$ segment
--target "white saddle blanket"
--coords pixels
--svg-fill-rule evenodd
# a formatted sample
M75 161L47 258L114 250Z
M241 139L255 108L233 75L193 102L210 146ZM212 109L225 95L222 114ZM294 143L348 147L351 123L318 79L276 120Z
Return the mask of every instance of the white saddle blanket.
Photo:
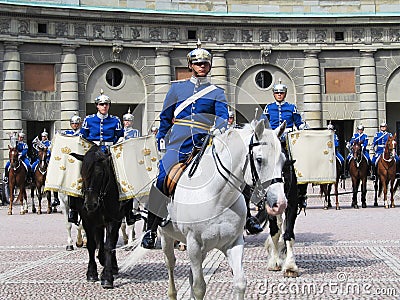
M56 134L55 138L52 141L51 157L49 163L44 190L50 190L60 192L72 196L79 197L83 197L81 171L82 162L68 154L71 153L75 153L83 155L89 150L93 143L89 142L78 136L68 136L60 134Z
M291 159L295 160L294 166L298 182L299 183L312 183L319 184L336 182L336 164L334 140L334 133L330 130L301 130L287 133L287 143Z
M156 179L158 172L158 164L160 157L158 151L155 137L152 133L152 135L129 139L110 147L113 164L119 188L120 196L120 200L124 200L134 198L139 198L148 195L151 187L152 182Z

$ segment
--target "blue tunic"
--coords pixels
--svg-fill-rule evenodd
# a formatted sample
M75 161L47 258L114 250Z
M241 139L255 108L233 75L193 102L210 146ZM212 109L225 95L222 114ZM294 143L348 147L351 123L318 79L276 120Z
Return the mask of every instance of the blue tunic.
M105 151L107 146L110 146L116 143L120 137L123 137L123 129L119 118L108 114L104 116L99 113L87 116L84 120L80 133L82 137L99 145L102 143L104 143L102 150Z
M362 146L362 150L364 155L368 160L368 162L370 162L370 158L368 148L367 150L368 140L368 136L364 133L359 134L361 133L355 132L349 142L350 146L352 146L354 142L360 142ZM353 156L352 155L350 152L348 156L347 155L347 160L351 160L349 159Z
M62 133L65 135L72 136L79 136L80 134L80 129L76 130L76 131L72 129L68 130L66 130Z
M196 78L193 77L189 80L173 82L170 89L167 94L164 102L163 109L160 115L160 126L156 137L160 149L160 141L165 139L165 153L159 165L159 173L157 181L157 186L161 191L165 176L172 166L179 162L185 161L195 146L201 147L204 138L208 133L210 128L215 125L216 128L226 128L228 116L228 110L226 97L223 89L218 87L210 92L204 95L183 109L175 118L174 113L175 109L183 102L190 97L209 86L211 84L200 77L201 81L199 85Z
M124 130L124 139L127 140L131 138L141 137L140 136L140 134L139 130L135 129L131 127L125 127Z
M49 162L51 153L50 148L52 144L50 140L44 140L46 141L41 141L42 144L47 147L47 159L46 157L47 162ZM38 157L34 163L33 163L31 168L33 172L34 172L39 162L39 161Z
M285 119L287 123L286 128L291 129L295 126L299 129L300 126L304 124L301 115L298 113L297 108L294 104L283 101L280 103L276 101L266 105L261 118L264 119L268 119L271 129L275 129L281 125Z
M339 140L336 134L334 134L334 138L335 150L336 157L338 158L341 164L342 166L344 162L344 159L340 152L339 151Z
M28 171L30 171L31 167L29 159L27 156L28 149L28 145L24 142L22 141L18 141L16 147L18 152L21 159L27 167ZM10 161L7 161L5 168L7 170L8 170L10 165Z
M392 134L388 132L384 131L380 131L376 133L373 140L373 145L374 149L376 146L376 149L374 157L372 159L372 163L375 164L380 156L384 151L386 143L389 137L392 137ZM399 159L397 155L398 154L396 154L395 158L397 162Z

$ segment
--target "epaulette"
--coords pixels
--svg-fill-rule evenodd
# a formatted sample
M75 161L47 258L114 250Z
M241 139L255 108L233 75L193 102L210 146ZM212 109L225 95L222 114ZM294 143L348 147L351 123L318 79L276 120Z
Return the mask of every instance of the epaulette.
M118 119L119 121L119 117L117 116L111 115L110 113L109 117L111 118Z
M96 116L96 114L90 114L92 115L88 115L84 118L92 118Z

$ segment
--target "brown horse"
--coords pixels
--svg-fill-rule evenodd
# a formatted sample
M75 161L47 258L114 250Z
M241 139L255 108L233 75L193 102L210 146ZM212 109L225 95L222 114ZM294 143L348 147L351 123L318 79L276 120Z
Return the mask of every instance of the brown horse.
M19 193L17 199L20 202L21 206L20 214L22 215L28 212L27 206L26 181L26 177L27 171L22 161L19 157L19 153L16 147L7 146L9 147L9 159L10 163L9 176L9 187L10 195L8 215L12 215L12 207L14 200L14 192L15 188L19 188Z
M44 194L45 194L48 202L47 212L49 215L52 211L51 204L51 196L50 191L44 192L43 191L45 184L48 164L47 159L47 147L39 147L38 150L38 156L39 162L37 165L36 170L34 170L34 177L31 188L31 197L33 202L34 195L36 189L36 193L38 200L38 209L37 213L39 214L43 213L41 212L42 207L41 202Z
M387 193L389 182L390 184L390 194L391 192L390 203L391 201L390 207L395 208L394 199L394 185L396 173L396 159L395 161L396 153L396 134L393 136L388 138L387 142L386 142L384 151L378 160L377 165L377 172L379 180L379 192L378 196L380 197L383 189L384 203L385 208L389 208L389 204L387 198ZM375 196L374 206L378 206L377 201L378 179L374 182Z
M333 184L335 188L334 196L335 194L336 204L336 210L340 210L340 208L338 198L338 187L340 175L341 166L340 162L338 158L336 158L336 180L334 184L330 183L331 184L321 184L320 187L320 194L321 198L323 194L324 198L324 209L328 209L332 207L331 201L330 198L331 194L332 186Z
M358 188L361 182L361 199L362 207L366 208L367 179L368 173L368 162L367 158L363 154L362 145L359 141L355 141L351 147L352 157L349 162L349 172L352 182L352 190L353 194L351 207L358 209L359 207L357 201Z

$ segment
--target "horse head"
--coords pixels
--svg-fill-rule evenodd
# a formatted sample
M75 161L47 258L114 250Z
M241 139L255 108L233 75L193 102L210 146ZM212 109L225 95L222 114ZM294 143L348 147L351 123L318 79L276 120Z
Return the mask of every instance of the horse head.
M282 178L282 171L286 160L281 148L281 143L280 138L284 132L286 127L286 121L274 130L269 130L265 128L264 122L260 121L253 121L251 125L254 129L254 134L249 143L249 152L248 156L250 161L250 169L246 170L245 177L246 183L255 186L255 192L263 196L266 201L268 214L273 215L282 214L286 208L287 204L287 200L284 191L284 184Z
M360 142L358 141L354 141L351 148L353 157L356 162L360 162L362 158L362 147Z
M396 134L393 136L389 137L386 143L385 148L385 155L387 159L387 155L388 156L390 160L391 159L395 157L396 155L397 142L396 141Z
M8 146L9 150L9 156L10 166L14 169L18 168L20 164L19 158L19 154L17 149L16 147L12 147Z
M84 206L89 213L92 213L104 205L104 198L107 193L111 176L110 161L110 156L102 152L100 147L94 144L85 155L81 155L74 153L69 154L82 161L82 166L81 173L83 182L84 202Z
M39 163L38 165L41 170L46 170L47 168L47 152L48 148L46 147L41 147L39 148L38 149L38 155Z

